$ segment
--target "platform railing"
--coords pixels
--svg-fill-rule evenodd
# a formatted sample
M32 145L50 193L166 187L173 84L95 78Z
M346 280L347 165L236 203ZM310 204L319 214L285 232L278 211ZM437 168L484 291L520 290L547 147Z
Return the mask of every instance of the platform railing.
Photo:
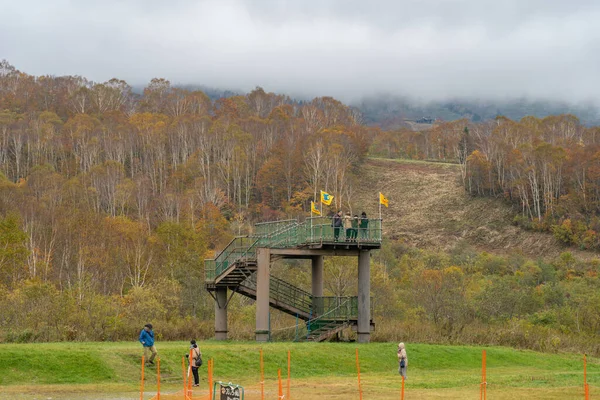
M260 223L256 224L255 232L251 236L234 238L217 256L214 260L205 260L205 278L206 282L212 282L232 265L242 259L256 260L256 247L287 248L301 246L319 244L351 243L362 244L377 244L382 242L382 219L355 219L353 228L333 227L333 218L325 217L311 217L300 223L296 220L286 220Z
M258 238L262 238L266 237L271 236L284 229L290 226L294 225L298 225L298 221L295 219L289 219L287 220L282 220L256 223L254 231L250 236Z
M305 234L305 242L313 244L320 243L352 242L369 244L382 242L382 219L363 219L359 218L354 225L355 227L347 229L342 226L337 228L333 227L333 219L326 217L313 217L308 219L304 222Z

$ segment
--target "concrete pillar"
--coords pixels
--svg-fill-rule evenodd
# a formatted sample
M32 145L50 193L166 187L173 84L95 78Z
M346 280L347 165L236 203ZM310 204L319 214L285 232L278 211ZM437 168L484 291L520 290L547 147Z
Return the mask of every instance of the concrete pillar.
M311 258L312 264L312 295L318 297L323 297L323 286L324 284L323 280L324 258L323 256L315 256Z
M269 335L269 302L270 280L270 250L267 248L257 248L257 278L256 301L256 328L255 332L256 336L256 341L260 342L264 342L268 341Z
M215 337L216 340L227 340L228 329L227 326L227 287L218 287L215 291Z
M368 343L370 340L370 323L371 319L370 312L370 252L361 250L359 253L358 262L358 324L357 328L358 340L359 343Z
M323 292L324 278L323 280L324 256L314 256L311 258L312 264L312 289L311 293L313 297L312 305L313 309L313 318L319 315L323 311L318 309L318 303L315 297L323 297ZM322 306L319 308L323 308Z

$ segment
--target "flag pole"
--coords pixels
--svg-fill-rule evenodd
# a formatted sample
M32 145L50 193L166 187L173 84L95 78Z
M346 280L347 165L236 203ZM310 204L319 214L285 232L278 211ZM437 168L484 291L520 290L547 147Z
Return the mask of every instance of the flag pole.
M379 219L382 220L382 207L381 196L381 192L379 192Z
M312 215L313 213L312 209L314 205L314 201L312 205L311 203L310 220L310 232L311 244L313 241L313 219Z

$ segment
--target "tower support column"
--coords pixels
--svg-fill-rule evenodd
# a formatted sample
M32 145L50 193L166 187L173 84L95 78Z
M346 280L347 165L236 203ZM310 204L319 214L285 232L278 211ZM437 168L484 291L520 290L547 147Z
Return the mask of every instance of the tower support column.
M371 319L370 310L370 252L361 250L358 257L358 325L357 327L358 343L366 343L370 342L370 323Z
M311 293L313 297L312 302L313 314L313 318L320 314L323 310L319 310L319 302L318 298L323 297L323 288L324 282L323 278L324 260L324 256L314 256L311 258L312 266L311 276L312 278L312 288Z
M257 276L256 299L256 328L255 333L257 342L268 342L270 330L269 321L269 311L270 275L270 250L267 248L258 248L256 252L257 256Z
M228 331L227 322L227 287L218 287L215 291L215 340L227 340Z

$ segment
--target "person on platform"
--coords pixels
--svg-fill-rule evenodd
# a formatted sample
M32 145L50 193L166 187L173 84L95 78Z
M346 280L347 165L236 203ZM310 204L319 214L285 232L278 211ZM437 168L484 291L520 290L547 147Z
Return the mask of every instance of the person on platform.
M357 241L358 232L359 224L359 219L358 215L354 215L353 219L352 220L352 233L351 240L353 241Z
M359 231L360 229L360 238L363 240L368 239L368 230L369 220L367 216L366 212L363 211L360 218Z
M353 217L352 217L350 212L346 212L346 214L343 218L343 226L345 230L345 233L346 241L350 241L352 238L352 223Z
M144 355L147 363L154 364L154 359L157 355L157 351L155 346L154 333L152 329L152 324L148 323L144 327L141 331L139 336L139 340L143 347L144 351Z
M338 211L334 216L333 219L332 224L334 231L334 241L338 241L340 233L340 231L342 227L342 211Z

